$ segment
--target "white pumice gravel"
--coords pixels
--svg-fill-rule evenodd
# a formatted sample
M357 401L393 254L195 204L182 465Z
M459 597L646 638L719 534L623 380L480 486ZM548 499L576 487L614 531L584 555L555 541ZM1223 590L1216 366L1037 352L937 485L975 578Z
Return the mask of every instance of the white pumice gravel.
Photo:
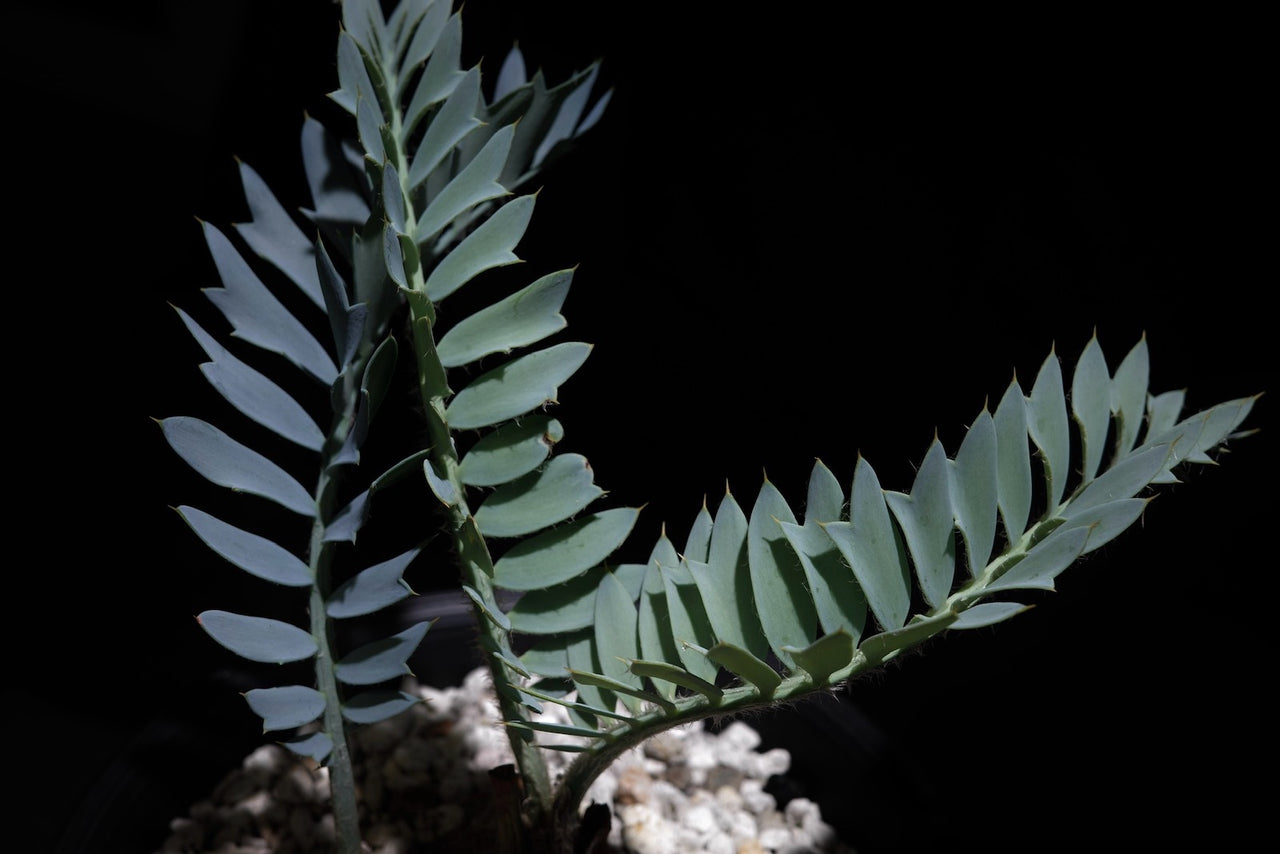
M594 802L609 805L612 815L608 854L855 854L822 818L817 803L798 797L781 809L764 787L771 775L786 775L791 760L786 750L757 751L761 738L748 724L734 720L716 735L696 723L664 732L622 755L591 787L582 808ZM402 689L425 700L398 717L357 731L353 762L361 802L363 833L369 854L417 854L424 851L480 853L492 831L490 769L513 761L494 703L487 672L480 668L467 676L459 687L436 689L408 680ZM328 770L271 743L255 750L187 815L171 820L169 835L157 854L314 854L330 850L335 834L328 806ZM553 778L573 759L573 753L545 751ZM541 721L569 723L561 707L547 703Z

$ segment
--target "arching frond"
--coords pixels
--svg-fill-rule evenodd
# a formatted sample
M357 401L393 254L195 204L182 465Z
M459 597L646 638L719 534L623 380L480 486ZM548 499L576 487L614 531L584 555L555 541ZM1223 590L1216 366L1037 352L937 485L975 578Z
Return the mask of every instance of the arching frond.
M727 491L714 515L704 506L681 555L664 535L655 546L641 584L628 587L606 570L584 575L549 609L545 592L516 603L511 613L515 631L534 636L525 666L550 684L562 680L566 666L579 691L566 697L595 724L592 740L575 746L578 773L589 778L599 761L651 732L698 717L803 696L860 673L945 631L990 626L1027 609L1017 596L1029 590L1053 590L1056 577L1084 555L1106 544L1140 518L1152 489L1172 480L1181 465L1212 462L1210 454L1236 436L1257 397L1234 399L1186 417L1178 411L1183 400L1148 394L1146 338L1134 345L1112 377L1095 336L1081 352L1068 396L1058 358L1053 352L1041 364L1030 394L1012 381L993 416L984 406L951 458L935 438L906 493L884 489L869 461L859 456L847 490L819 460L812 471L803 520L766 478L748 515ZM596 631L583 633L585 608L596 587ZM1042 506L1033 506L1035 459L1040 458ZM626 721L608 715L619 697L631 715ZM1070 448L1081 447L1083 459L1072 459Z

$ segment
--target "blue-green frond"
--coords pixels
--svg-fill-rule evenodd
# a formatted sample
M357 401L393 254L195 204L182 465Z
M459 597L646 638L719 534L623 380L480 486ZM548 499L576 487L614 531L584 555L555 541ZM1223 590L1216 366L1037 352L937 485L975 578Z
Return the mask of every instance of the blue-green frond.
M319 551L295 551L239 522L234 506L214 512L182 505L178 513L202 542L231 565L265 581L322 595L330 621L366 615L392 606L414 593L402 576L421 548L414 545L395 557L369 566L341 567L342 584L331 590L331 551L337 543L353 543L368 517L371 496L423 459L420 453L372 478L359 470L361 452L395 375L399 347L387 332L397 297L381 252L369 253L357 234L380 200L359 170L350 149L309 118L302 134L303 159L314 208L290 213L252 168L241 163L240 176L252 218L229 234L205 222L201 227L223 287L205 292L230 325L230 335L212 333L181 308L178 316L210 360L200 367L210 384L242 417L315 454L309 467L295 459L276 461L274 445L236 438L246 426L232 421L217 425L196 416L175 416L158 421L169 446L204 478L231 491L260 497L295 513L318 533ZM324 717L323 730L285 744L321 761L342 734L342 720L367 722L404 706L405 698L369 693L376 677L402 674L428 623L338 658L323 630L262 617L206 610L199 623L214 640L236 654L254 661L315 661L317 669L332 668L338 684L361 689L343 697L300 686L258 689L246 698L270 730L304 726ZM328 395L298 395L298 371L328 388ZM305 299L276 291L294 287ZM348 67L346 79L365 79Z
M1212 452L1237 435L1255 398L1228 401L1191 416L1182 416L1183 395L1149 395L1146 338L1133 347L1112 376L1096 337L1082 351L1067 394L1061 366L1053 352L1042 364L1029 395L1012 381L993 414L984 407L950 458L939 440L930 443L908 492L885 490L870 463L859 455L848 494L820 460L811 473L804 522L766 478L749 515L728 491L713 515L704 504L692 527L686 554L680 557L664 533L657 542L637 588L611 573L581 577L563 602L534 591L512 609L514 631L537 637L525 659L546 679L564 678L545 663L558 637L572 637L561 660L592 705L615 698L639 721L671 721L803 694L881 663L945 631L987 627L1028 610L1017 598L1023 591L1054 590L1057 575L1137 522L1150 500L1150 488L1169 481L1179 465L1213 462ZM638 727L596 715L597 747L625 738ZM594 584L597 618L593 633L586 618ZM1033 484L1033 460L1039 456L1041 484ZM647 690L662 702L642 700Z

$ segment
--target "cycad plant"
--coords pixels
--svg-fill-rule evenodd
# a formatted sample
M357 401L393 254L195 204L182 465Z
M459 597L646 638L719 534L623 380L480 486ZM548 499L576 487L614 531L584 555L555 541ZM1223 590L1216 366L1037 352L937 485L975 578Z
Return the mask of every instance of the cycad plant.
M453 578L469 598L525 796L511 807L511 850L570 851L584 795L592 781L623 751L672 726L796 700L862 674L944 632L989 626L1025 611L1025 591L1052 590L1056 575L1139 520L1155 488L1238 436L1255 398L1234 399L1187 417L1182 392L1151 394L1145 338L1111 363L1094 337L1068 373L1051 351L1025 388L1015 379L996 403L979 408L957 449L932 442L905 492L885 488L865 458L846 473L815 463L805 495L787 498L768 479L743 501L730 492L702 506L684 543L631 541L641 507L611 506L584 456L555 451L565 429L553 414L560 387L583 365L592 347L562 336L573 267L531 273L526 284L495 294L496 268L512 265L537 203L532 180L604 115L610 95L596 93L596 65L555 83L527 74L515 48L492 83L461 63L461 17L445 0L404 0L388 10L374 0L345 0L338 42L336 103L350 115L345 128L306 119L300 138L311 205L291 212L247 162L239 170L250 219L229 229L200 223L222 286L205 292L226 323L208 330L181 307L177 314L208 357L200 371L236 413L220 426L190 415L160 419L163 437L178 455L212 483L254 497L177 511L205 546L262 581L298 590L296 614L202 612L198 623L215 641L252 662L313 662L307 683L256 688L245 695L249 707L288 748L328 766L340 849L360 850L360 812L349 747L352 730L397 714L417 700L398 688L430 622L346 649L343 628L413 596L406 571ZM297 541L270 540L237 518L245 504L270 501L296 519ZM421 506L396 508L398 542L371 544L359 535L410 494L390 487L419 478L428 488ZM381 428L387 408L403 406L407 387L420 427L410 438ZM543 750L571 750L577 756L557 780L549 777ZM570 725L545 723L535 716L549 703L566 708Z

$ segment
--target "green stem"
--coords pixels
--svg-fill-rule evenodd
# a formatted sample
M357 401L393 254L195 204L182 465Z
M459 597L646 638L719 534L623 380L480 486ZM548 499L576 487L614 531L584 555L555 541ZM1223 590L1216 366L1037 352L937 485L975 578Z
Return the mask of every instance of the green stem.
M444 368L435 349L435 307L425 291L424 268L429 262L418 247L413 187L406 184L411 169L405 155L406 128L400 107L404 94L393 64L380 57L374 60L382 83L379 96L388 119L387 138L396 142L387 149L395 162L404 208L405 235L401 245L406 249L405 273L420 392L427 423L430 445L430 464L441 482L447 483L445 501L462 580L492 612L499 613L492 581L494 565L486 543L470 513L459 471L459 460L445 415L445 401L451 394ZM508 727L508 735L524 789L523 811L531 826L545 831L552 800L552 787L546 763L534 739L524 732ZM504 720L528 720L528 712L515 689L516 674L495 653L508 648L507 630L482 613L480 608L473 609L501 714ZM527 847L528 837L520 847Z
M412 261L406 264L408 300L418 375L419 391L426 417L430 446L430 460L437 477L448 484L449 500L445 501L462 580L496 613L498 609L492 581L493 565L486 542L471 517L459 471L459 461L445 415L447 398L451 395L446 374L435 348L435 307L425 292L424 259L416 258L416 250ZM545 761L535 742L524 733L508 727L508 736L524 787L525 799L523 806L531 823L536 827L548 814L552 797L551 781ZM505 720L528 720L528 713L513 685L518 677L494 652L508 647L505 629L473 609L493 684L495 697ZM396 152L405 212L406 238L416 248L416 212L409 187L403 185L409 168L401 150ZM401 118L398 110L391 111L391 137L401 138Z
M340 854L358 854L361 850L361 835L352 760L341 709L342 699L338 686L332 623L326 612L326 602L331 589L330 572L333 556L332 544L324 542L327 523L334 510L336 480L330 473L330 462L337 451L342 448L354 418L357 396L352 384L361 371L354 369L347 373L343 412L338 414L321 456L320 472L315 493L316 515L312 528L309 553L313 577L308 604L311 634L317 645L315 668L317 689L326 698L322 725L334 744L325 762L329 772L331 799ZM356 362L363 364L369 356L363 352Z
M331 624L324 610L329 586L330 549L323 544L324 525L317 520L312 533L312 566L316 576L310 595L309 605L312 634L318 646L315 667L318 690L325 696L324 730L333 740L332 750L326 761L329 773L332 806L340 851L344 854L359 854L361 845L357 802L352 762L341 711L341 696L338 689L333 651Z
M578 754L559 779L550 817L556 827L571 828L577 825L579 808L593 782L622 754L663 731L710 717L729 716L776 705L828 690L831 684L851 677L872 666L864 657L855 657L854 662L842 671L839 680L817 683L805 672L784 678L771 695L764 697L755 686L742 685L725 689L718 702L711 703L704 695L695 695L674 700L675 711L653 708L606 731L585 750Z
M451 496L445 505L449 515L462 581L477 593L482 601L497 609L493 583L493 564L486 542L477 529L468 507L459 471L459 462L445 416L445 398L448 393L443 368L436 353L432 328L434 313L431 303L420 291L410 297L415 348L419 371L419 386L425 410L431 446L430 462L438 478L448 483ZM551 783L545 761L536 743L520 730L508 727L508 736L525 788L525 808L535 826L551 807ZM528 714L515 689L516 674L496 655L488 654L486 658L502 717L506 720L528 720ZM490 653L507 647L506 630L476 609L475 616L483 647Z

